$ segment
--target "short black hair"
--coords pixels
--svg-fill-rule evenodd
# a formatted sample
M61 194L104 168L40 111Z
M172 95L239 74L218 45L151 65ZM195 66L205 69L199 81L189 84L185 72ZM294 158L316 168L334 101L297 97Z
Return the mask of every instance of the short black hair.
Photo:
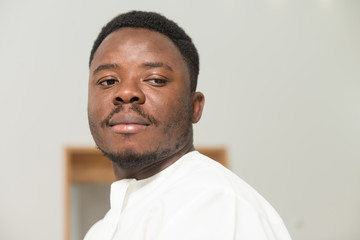
M186 34L184 30L173 21L168 19L160 14L153 12L135 11L131 11L126 13L118 15L105 25L102 29L94 43L91 51L89 65L91 64L96 51L104 39L110 34L115 31L125 27L138 28L142 28L161 33L170 38L178 48L186 63L189 69L191 86L190 86L192 93L196 90L198 74L199 74L199 56L196 48L193 43L191 38Z

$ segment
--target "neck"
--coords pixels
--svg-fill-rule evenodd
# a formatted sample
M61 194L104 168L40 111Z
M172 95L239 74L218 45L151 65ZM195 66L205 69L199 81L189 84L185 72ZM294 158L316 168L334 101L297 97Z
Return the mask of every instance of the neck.
M130 169L132 170L120 168L118 165L113 162L112 164L114 173L117 180L119 180L129 178L134 178L138 180L140 180L148 178L160 172L171 165L187 153L193 151L194 149L192 142L191 142L164 159L159 159L159 161L157 161L151 164L139 169Z

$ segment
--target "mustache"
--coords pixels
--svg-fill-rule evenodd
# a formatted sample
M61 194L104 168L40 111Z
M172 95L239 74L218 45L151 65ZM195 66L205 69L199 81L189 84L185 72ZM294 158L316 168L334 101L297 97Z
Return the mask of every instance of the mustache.
M146 119L152 124L156 126L160 125L159 124L159 122L156 118L149 114L144 111L137 105L130 105L132 106L128 109L131 111L136 113L142 117ZM101 127L103 128L106 126L108 126L111 119L115 114L120 112L124 110L124 106L123 105L119 105L111 111L111 112L101 123Z

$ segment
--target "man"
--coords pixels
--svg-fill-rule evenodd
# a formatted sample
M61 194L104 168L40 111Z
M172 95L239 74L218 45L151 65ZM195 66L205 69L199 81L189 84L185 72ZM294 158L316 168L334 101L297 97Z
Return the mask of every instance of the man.
M199 121L204 104L204 95L196 90L199 62L197 51L190 38L177 24L156 13L134 11L117 16L104 27L95 42L90 57L90 66L88 112L90 129L97 146L112 162L115 175L118 181L111 185L111 208L104 218L93 226L86 235L85 240L127 239L172 240L202 239L206 240L249 239L291 239L280 218L270 205L254 190L235 175L219 164L194 150L192 124Z

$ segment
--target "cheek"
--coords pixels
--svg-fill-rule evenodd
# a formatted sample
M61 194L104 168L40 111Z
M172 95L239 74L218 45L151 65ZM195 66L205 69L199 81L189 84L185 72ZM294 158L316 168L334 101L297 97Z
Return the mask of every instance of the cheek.
M100 94L93 93L89 93L88 100L88 115L89 119L94 120L100 119L104 118L107 110L107 106L111 106L111 104L109 104L109 97L98 95Z
M89 121L91 121L94 125L95 121L99 115L99 109L96 103L89 100L88 103L88 109L87 107Z
M171 99L164 101L163 99L162 103L162 107L159 112L159 116L161 116L161 120L165 122L167 126L171 128L175 128L187 126L191 122L192 116L192 108L191 101L188 100L190 96L184 95L177 95L177 96Z
M170 118L174 118L172 117L177 113L180 106L179 97L176 93L166 92L168 93L154 94L147 94L146 97L146 109L159 121L164 123L168 122Z

